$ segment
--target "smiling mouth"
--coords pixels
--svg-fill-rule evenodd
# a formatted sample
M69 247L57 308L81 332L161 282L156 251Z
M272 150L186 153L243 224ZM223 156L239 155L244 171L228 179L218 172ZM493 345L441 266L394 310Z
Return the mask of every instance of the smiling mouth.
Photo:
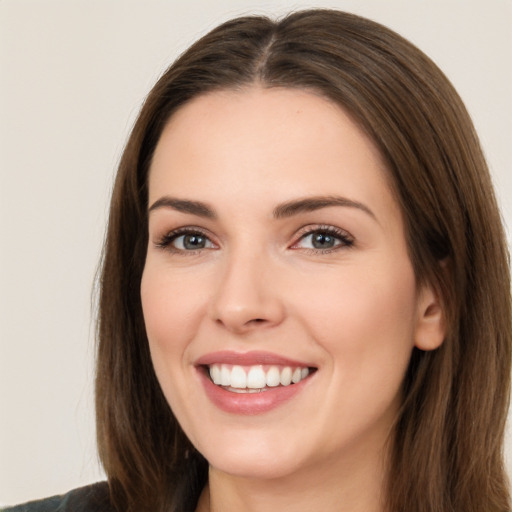
M313 367L300 367L269 365L256 365L246 366L226 364L213 364L203 366L207 375L214 384L228 391L236 393L258 393L268 391L276 388L292 386L299 383L317 370Z

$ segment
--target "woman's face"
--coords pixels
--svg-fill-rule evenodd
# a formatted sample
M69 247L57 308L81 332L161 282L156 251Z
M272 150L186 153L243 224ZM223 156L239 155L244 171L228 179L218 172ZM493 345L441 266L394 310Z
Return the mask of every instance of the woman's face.
M155 372L168 402L187 436L215 469L242 477L281 477L301 471L368 466L380 456L401 400L400 390L413 346L432 350L442 341L442 320L434 292L429 288L418 290L407 250L401 211L388 185L385 168L375 147L341 109L325 99L305 91L253 87L242 92L216 92L194 99L172 116L157 146L149 176L149 242L141 289L144 316Z

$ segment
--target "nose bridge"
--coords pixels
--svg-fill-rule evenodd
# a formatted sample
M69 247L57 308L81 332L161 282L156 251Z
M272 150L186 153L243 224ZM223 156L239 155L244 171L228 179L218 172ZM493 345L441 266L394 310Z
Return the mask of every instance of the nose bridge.
M212 311L213 319L228 329L235 332L244 332L262 326L277 325L282 319L284 310L278 289L273 281L274 271L274 265L268 251L255 247L249 241L245 243L239 243L228 251L224 263L224 267L218 278L216 293L212 300Z

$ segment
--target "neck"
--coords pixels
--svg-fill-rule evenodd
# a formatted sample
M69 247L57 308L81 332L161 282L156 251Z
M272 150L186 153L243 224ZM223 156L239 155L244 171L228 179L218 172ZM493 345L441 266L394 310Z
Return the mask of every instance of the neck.
M267 512L271 510L293 512L309 512L313 510L321 510L325 512L384 512L382 496L385 477L383 457L375 458L359 454L359 459L344 460L342 464L337 461L331 461L322 467L307 468L285 477L268 479L260 478L248 478L231 475L210 467L208 484L202 493L196 512Z

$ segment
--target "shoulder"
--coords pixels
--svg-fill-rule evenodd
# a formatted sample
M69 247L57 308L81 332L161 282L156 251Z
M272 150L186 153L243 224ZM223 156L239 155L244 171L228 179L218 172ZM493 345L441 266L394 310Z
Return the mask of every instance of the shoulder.
M31 502L17 506L1 509L0 512L115 512L110 503L108 486L106 482L101 482L72 490L65 494Z

